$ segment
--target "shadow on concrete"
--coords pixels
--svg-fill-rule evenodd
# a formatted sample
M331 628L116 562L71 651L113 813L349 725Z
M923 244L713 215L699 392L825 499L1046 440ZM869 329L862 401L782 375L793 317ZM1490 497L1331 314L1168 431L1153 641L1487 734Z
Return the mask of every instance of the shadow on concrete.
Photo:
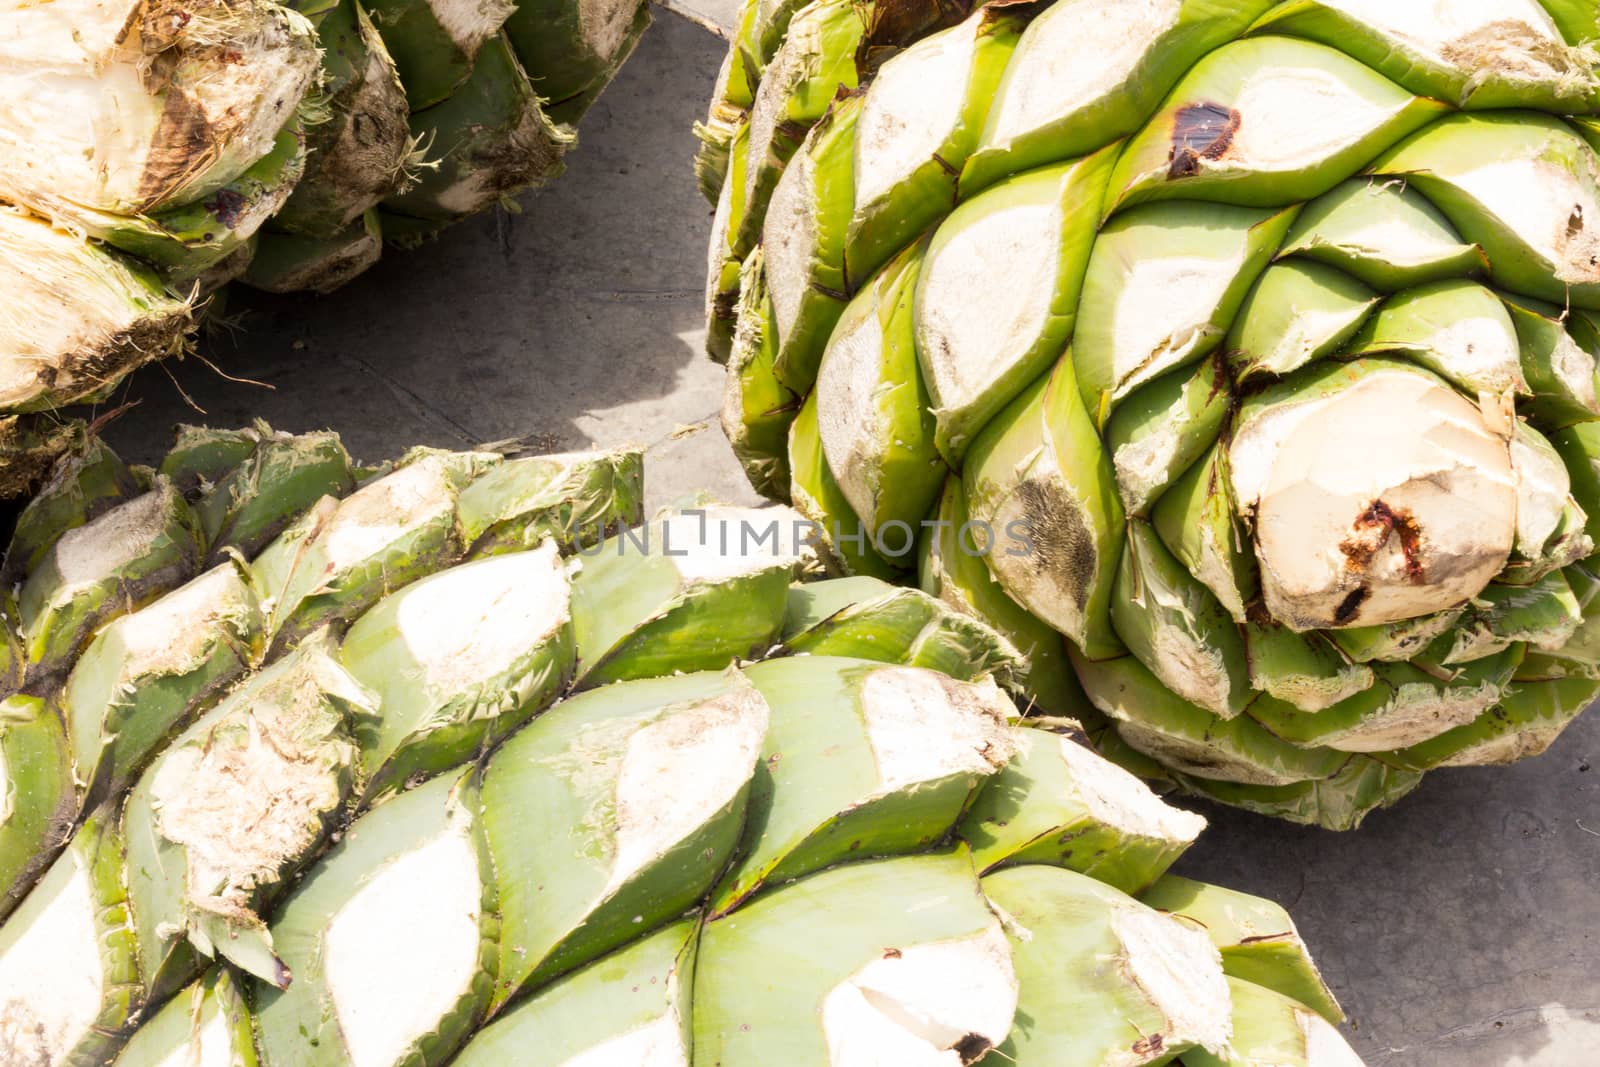
M1600 803L1600 710L1591 709L1541 757L1508 767L1436 771L1395 808L1372 815L1353 835L1301 828L1218 807L1203 807L1212 827L1180 865L1181 873L1271 897L1288 906L1352 1021L1346 1033L1371 1067L1573 1067L1600 1062Z
M207 332L196 358L145 369L108 406L136 399L140 405L109 429L106 437L132 459L152 461L169 445L171 426L182 421L234 426L260 416L283 430L337 429L357 456L375 461L414 443L456 447L526 434L546 450L631 442L654 445L651 498L661 500L702 485L728 497L750 497L712 419L720 400L721 372L702 357L704 249L711 214L692 177L693 122L702 115L725 45L675 16L661 15L622 74L586 119L566 174L547 190L524 197L521 214L492 213L466 221L417 251L390 251L371 272L333 295L275 297L235 287L225 308L236 329ZM684 437L682 429L709 419L703 431ZM223 374L272 387L227 380Z

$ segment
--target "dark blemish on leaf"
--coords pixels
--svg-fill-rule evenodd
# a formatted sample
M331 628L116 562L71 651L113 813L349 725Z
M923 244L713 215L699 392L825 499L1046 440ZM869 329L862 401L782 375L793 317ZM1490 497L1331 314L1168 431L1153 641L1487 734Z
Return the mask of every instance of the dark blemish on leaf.
M959 1040L953 1047L960 1057L962 1064L972 1064L985 1055L993 1046L989 1039L976 1033L969 1033Z
M1355 617L1361 606L1370 594L1370 590L1364 585L1351 591L1334 611L1334 621L1341 625L1349 622Z
M221 189L206 205L207 209L214 214L221 223L230 230L235 229L248 206L248 200L236 191L229 189Z
M1079 611L1085 609L1096 575L1098 560L1093 536L1085 525L1076 503L1067 498L1061 490L1047 481L1030 479L1020 482L1015 490L1023 506L1024 514L1030 526L1034 550L1027 561L1033 572L1048 577L1055 586L1068 590Z
M1160 1053L1164 1047L1164 1036L1158 1033L1149 1035L1138 1040L1131 1047L1131 1051L1137 1055L1148 1056Z
M883 958L888 959L900 959L904 955L900 949L891 947L884 950L883 954Z
M1202 160L1216 160L1222 158L1231 146L1241 123L1240 112L1217 104L1202 103L1185 106L1178 111L1174 118L1168 177L1173 180L1200 174Z

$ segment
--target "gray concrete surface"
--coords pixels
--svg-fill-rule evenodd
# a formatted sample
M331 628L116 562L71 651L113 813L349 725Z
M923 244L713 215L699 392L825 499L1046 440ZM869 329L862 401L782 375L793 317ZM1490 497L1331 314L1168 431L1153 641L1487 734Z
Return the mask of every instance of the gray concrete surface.
M651 498L659 503L701 485L740 500L751 498L715 427L720 371L700 357L702 250L710 216L689 174L693 123L712 84L723 45L701 30L665 15L589 118L567 176L515 217L472 220L418 253L393 255L361 281L331 298L236 300L239 333L209 338L203 353L225 373L266 382L273 390L228 382L198 360L141 374L127 396L142 405L108 434L129 455L152 460L166 443L165 426L199 418L182 400L180 386L216 425L237 424L258 412L283 429L337 428L358 455L377 460L415 442L452 446L527 434L554 448L635 440L650 444ZM1350 1038L1374 1067L1585 1067L1600 1063L1600 718L1591 713L1542 758L1507 769L1438 772L1397 809L1374 815L1360 832L1342 835L1295 828L1237 812L1206 808L1213 827L1181 869L1187 873L1274 897L1289 906L1351 1016Z

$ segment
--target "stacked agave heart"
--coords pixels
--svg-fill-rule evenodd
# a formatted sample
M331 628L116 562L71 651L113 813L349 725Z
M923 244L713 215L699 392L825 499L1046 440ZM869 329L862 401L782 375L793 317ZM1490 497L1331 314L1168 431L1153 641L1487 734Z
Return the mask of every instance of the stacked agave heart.
M0 497L24 493L59 454L83 443L82 431L47 415L58 406L99 399L135 366L182 350L191 325L192 296L236 277L273 292L335 289L377 262L384 239L411 243L558 174L576 122L629 53L650 19L643 0L315 0L285 7L268 0L8 0L0 6L0 310Z
M892 578L918 567L925 588L993 622L1032 655L1034 697L1047 710L1083 714L1073 675L1110 723L1098 736L1129 765L1220 799L1289 818L1345 827L1406 792L1429 767L1506 762L1539 752L1600 690L1600 570L1590 558L1600 534L1600 161L1594 3L1352 0L1075 0L978 8L821 0L747 4L702 137L701 179L718 196L707 283L712 354L730 363L724 425L758 490L792 503L833 533L838 567Z
M1205 824L1077 743L1065 721L1020 723L998 685L1017 655L999 635L922 593L864 578L794 585L801 560L792 512L690 507L623 531L640 509L638 453L519 458L417 450L386 472L357 471L332 435L286 437L262 428L237 434L188 430L157 472L127 468L96 444L66 467L22 519L6 560L21 589L8 612L10 689L0 731L8 804L0 831L0 1062L30 1066L269 1067L564 1064L597 1067L1030 1064L1359 1065L1337 1029L1340 1011L1284 911L1270 902L1166 873Z

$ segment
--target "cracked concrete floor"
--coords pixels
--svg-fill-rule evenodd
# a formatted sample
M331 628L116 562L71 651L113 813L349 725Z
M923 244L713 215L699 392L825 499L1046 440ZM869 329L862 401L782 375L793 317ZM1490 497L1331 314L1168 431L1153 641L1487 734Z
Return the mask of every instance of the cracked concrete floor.
M710 217L690 175L691 124L702 112L724 46L702 30L663 14L622 76L590 115L564 180L527 201L521 216L473 219L417 253L393 255L347 290L323 299L237 298L240 332L209 339L203 353L227 374L273 385L271 390L226 381L197 360L139 375L128 396L142 404L108 434L128 455L148 461L161 453L171 423L201 418L184 404L179 386L220 426L258 415L285 429L338 428L359 457L380 459L413 442L455 446L525 434L552 448L637 441L649 444L651 500L659 503L703 486L736 500L753 500L715 427L721 371L700 357L704 238ZM1180 869L1289 904L1353 1021L1348 1034L1373 1067L1580 1067L1600 1063L1600 714L1590 714L1541 758L1511 768L1438 772L1397 809L1374 815L1360 832L1340 836L1208 807L1212 828Z

